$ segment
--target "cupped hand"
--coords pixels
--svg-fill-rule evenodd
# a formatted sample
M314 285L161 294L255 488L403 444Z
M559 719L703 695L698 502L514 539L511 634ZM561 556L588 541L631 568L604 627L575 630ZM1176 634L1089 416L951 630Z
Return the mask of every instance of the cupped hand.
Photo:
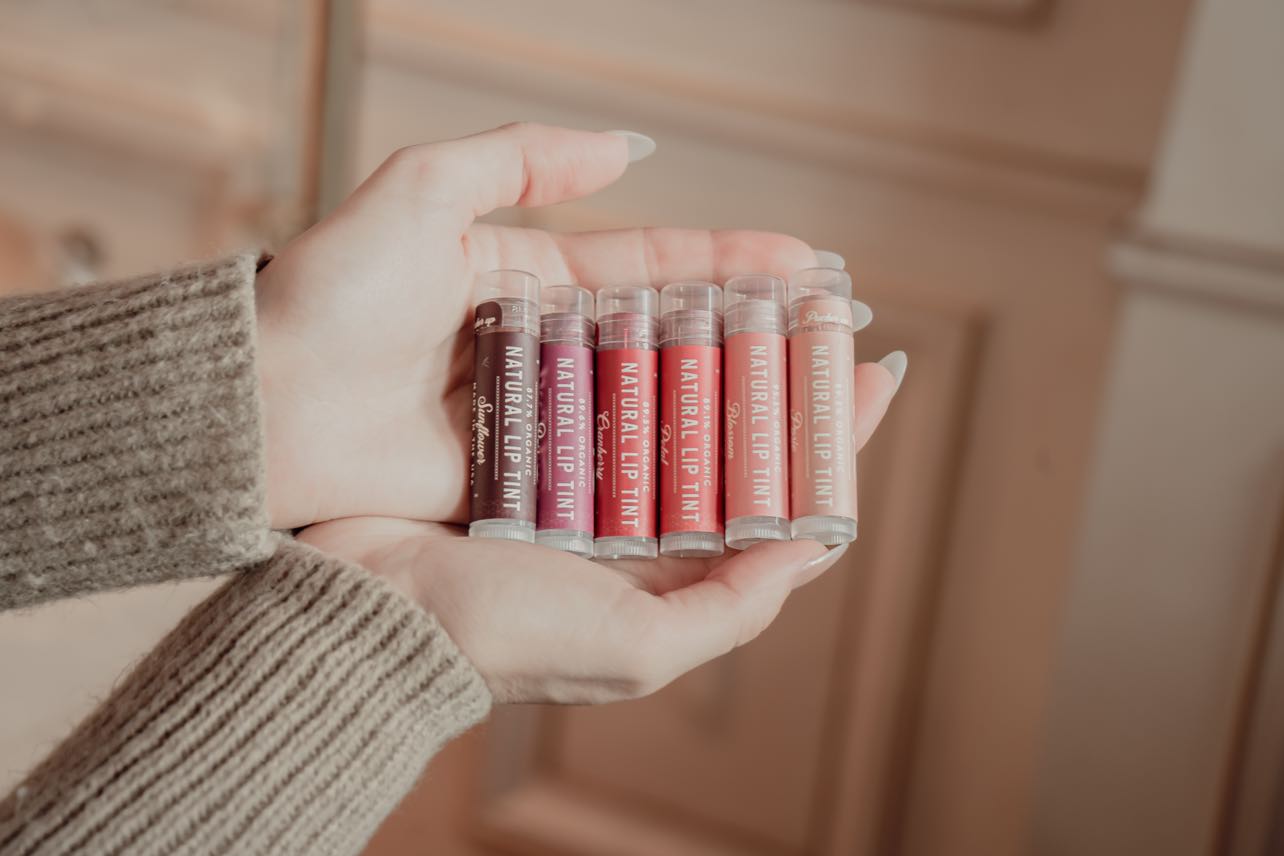
M499 207L548 205L592 193L619 178L628 166L628 143L622 136L530 125L512 125L467 138L405 148L392 155L333 213L287 245L260 274L257 289L261 369L265 411L269 509L273 527L283 528L354 515L378 515L453 522L465 520L472 344L469 320L475 274L498 268L520 268L536 274L546 284L576 282L590 288L616 283L660 285L686 277L720 281L737 273L766 272L785 276L816 261L811 248L795 238L760 232L645 229L569 234L486 225L473 220Z
M771 623L792 590L812 580L838 560L843 548L829 550L812 541L766 543L716 559L631 560L599 564L541 546L466 537L459 527L371 517L330 521L305 529L298 537L324 551L357 562L404 592L433 614L486 681L498 702L597 703L645 695L689 670L754 638ZM891 372L878 364L856 366L856 443L862 447L881 419L897 387Z

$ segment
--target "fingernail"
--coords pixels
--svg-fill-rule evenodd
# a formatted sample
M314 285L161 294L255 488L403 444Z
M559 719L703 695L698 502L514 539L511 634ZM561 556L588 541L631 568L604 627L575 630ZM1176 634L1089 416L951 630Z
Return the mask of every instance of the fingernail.
M632 163L642 160L655 152L657 146L653 139L640 133L624 130L611 130L606 133L624 138L628 145L628 162Z
M888 370L892 375L895 381L897 390L899 390L907 370L908 362L908 358L906 352L897 350L890 353L879 360L879 364Z
M822 574L827 570L843 556L849 547L849 543L844 543L828 550L823 554L810 560L800 568L795 575L794 588L807 584Z
M841 270L845 269L845 259L837 253L831 251L821 250L814 250L818 267L828 268Z
M859 300L852 300L853 332L859 331L870 325L874 318L873 312L871 307Z

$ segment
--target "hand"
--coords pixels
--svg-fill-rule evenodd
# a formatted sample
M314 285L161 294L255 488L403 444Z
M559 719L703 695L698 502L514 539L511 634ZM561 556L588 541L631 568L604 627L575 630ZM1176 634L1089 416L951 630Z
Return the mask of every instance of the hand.
M476 274L498 268L528 269L548 284L576 282L591 289L610 282L662 284L687 277L720 281L736 273L767 272L784 276L816 262L811 248L794 238L757 232L650 229L564 234L475 223L473 219L501 206L542 206L590 194L619 178L628 164L628 144L622 136L529 125L512 125L461 140L409 147L392 155L335 212L288 244L260 274L257 289L261 370L265 407L269 510L274 528L284 528L353 515L381 515L454 522L465 521L472 370L471 291Z
M442 626L483 676L498 702L598 703L648 694L689 670L755 638L775 617L790 592L821 574L841 556L843 547L828 551L811 541L765 543L714 560L667 559L599 564L541 546L466 537L459 527L384 518L354 518L315 525L301 533L299 538L324 551L355 561L382 577L436 615ZM897 386L893 374L878 364L862 364L856 368L857 442L862 447L882 417Z

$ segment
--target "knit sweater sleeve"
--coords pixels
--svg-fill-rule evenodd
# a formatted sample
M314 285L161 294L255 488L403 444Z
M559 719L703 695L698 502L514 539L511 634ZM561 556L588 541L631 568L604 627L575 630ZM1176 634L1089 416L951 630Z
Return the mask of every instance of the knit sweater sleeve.
M188 615L69 738L0 803L0 856L57 854L280 853L355 854L408 789L437 747L484 716L491 700L483 681L429 614L360 568L270 533L264 508L261 427L254 351L253 256L245 256L158 276L42 296L0 301L0 610L102 589L236 571L227 584Z
M254 256L243 255L162 275L0 301L0 610L80 593L189 576L219 574L267 558L272 548L265 509L253 302Z
M358 568L289 541L272 561L238 576L199 606L148 656L97 711L0 806L0 854L7 856L85 853L108 855L185 853L356 854L415 781L430 757L442 744L483 717L491 700L484 683L433 619L408 600Z

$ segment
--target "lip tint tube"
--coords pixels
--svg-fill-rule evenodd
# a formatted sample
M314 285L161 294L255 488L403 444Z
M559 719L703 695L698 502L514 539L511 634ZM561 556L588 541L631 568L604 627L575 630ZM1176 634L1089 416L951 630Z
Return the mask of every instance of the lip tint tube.
M741 550L762 540L790 540L787 432L787 291L784 279L764 273L733 277L724 285L725 345L725 488L726 546Z
M544 287L541 293L541 309L537 527L535 542L584 557L593 557L594 545L593 346L595 334L593 294L574 285Z
M854 363L850 275L838 269L814 268L798 271L789 282L790 445L792 534L795 539L812 539L829 546L850 542L857 537L856 461L851 437L854 427Z
M616 286L598 291L595 427L597 457L595 475L596 534L594 555L599 558L656 558L658 549L655 493L656 433L658 382L658 295L652 287Z
M660 555L675 557L709 557L723 554L720 463L722 328L722 295L718 286L707 282L682 282L670 284L661 291L659 477Z
M531 542L535 537L537 472L536 467L537 391L539 368L539 280L532 274L515 270L495 270L478 278L474 329L475 345L470 482L471 502L469 536Z

